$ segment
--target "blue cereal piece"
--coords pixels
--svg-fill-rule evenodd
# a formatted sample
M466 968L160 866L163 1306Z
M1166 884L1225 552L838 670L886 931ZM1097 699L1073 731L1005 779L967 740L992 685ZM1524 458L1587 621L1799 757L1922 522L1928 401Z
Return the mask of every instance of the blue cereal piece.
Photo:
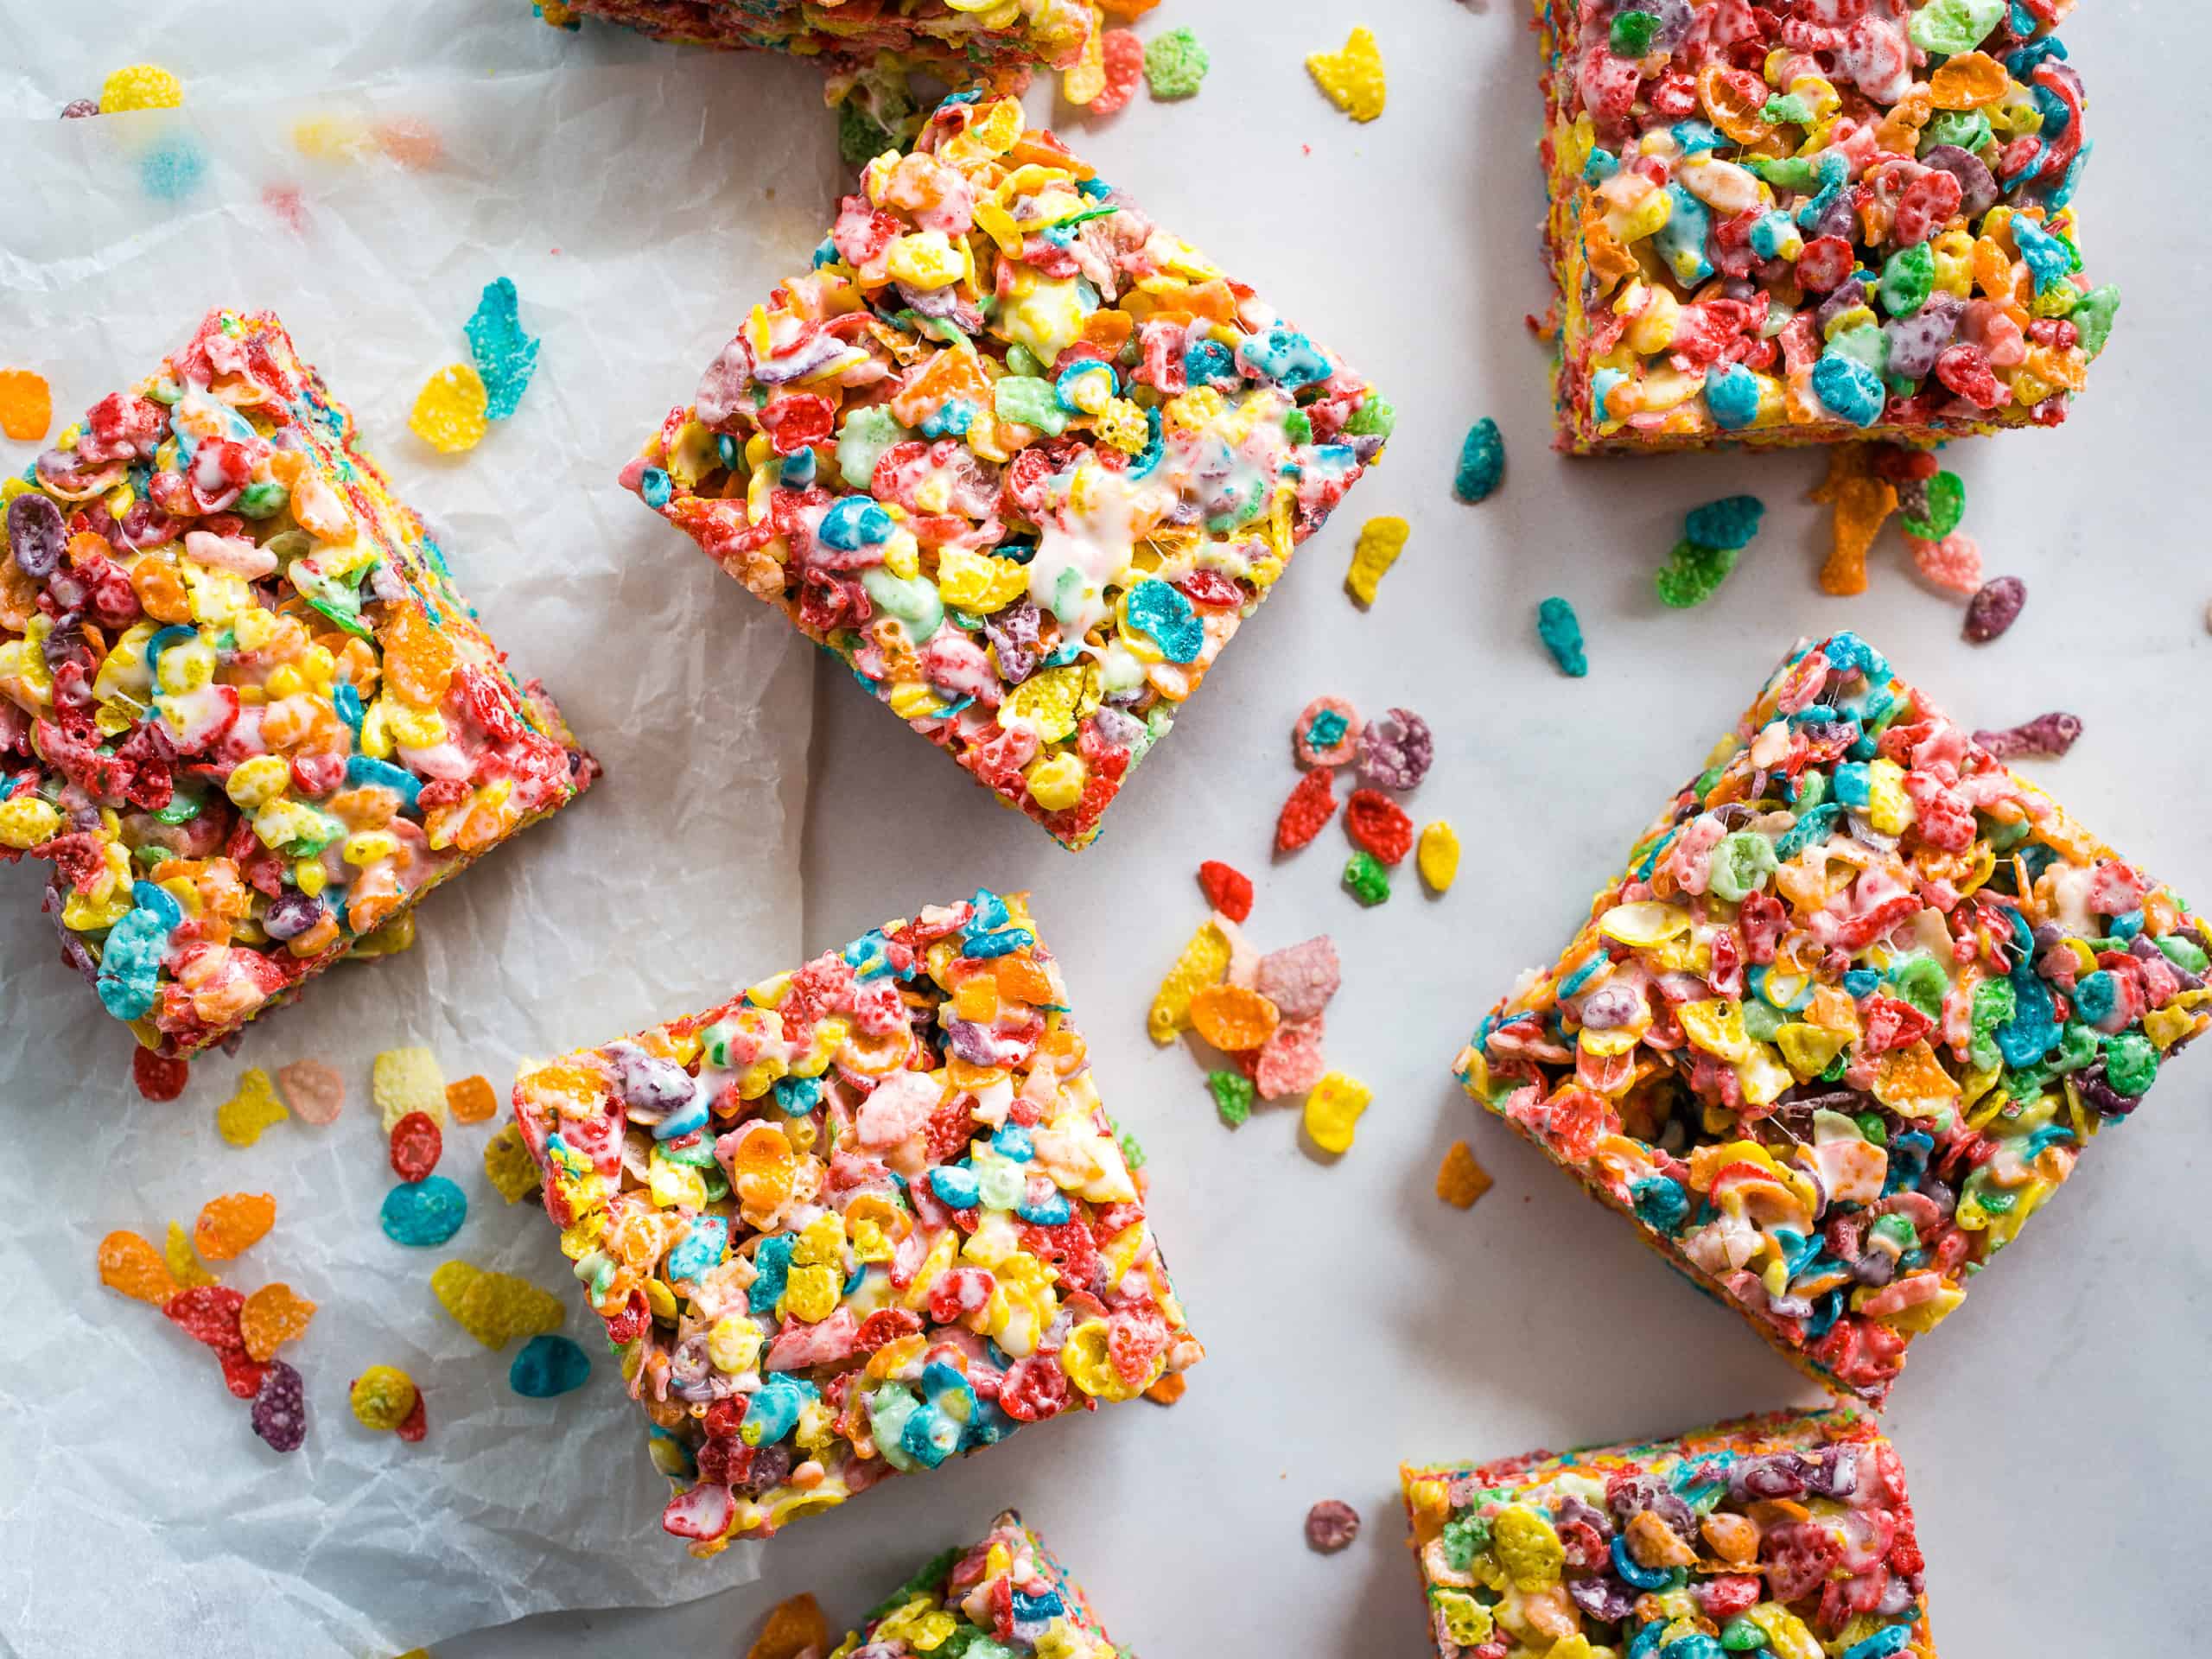
M569 1338L556 1334L540 1334L529 1339L510 1366L509 1384L515 1393L529 1399L550 1399L582 1387L590 1376L590 1361L581 1347Z
M1812 388L1818 401L1831 413L1861 428L1872 426L1879 418L1885 404L1885 391L1878 375L1863 361L1831 347L1816 363L1812 372Z
M1502 481L1505 459L1502 435L1494 419L1484 416L1473 423L1464 440L1454 478L1453 493L1459 500L1471 505L1486 499L1497 490Z
M1537 613L1537 635L1562 672L1571 677L1585 677L1588 666L1582 632L1576 613L1567 599L1553 595L1541 601Z
M728 1217L702 1214L690 1220L684 1238L671 1249L666 1262L666 1276L672 1281L696 1281L723 1262L727 1250L729 1224Z
M140 1019L151 1012L156 999L158 975L173 922L166 918L162 909L143 903L124 914L109 931L100 959L95 988L104 1007L117 1019L127 1021ZM159 893L170 912L176 911L175 899L143 882L135 884L134 893L149 891Z
M1189 600L1170 583L1149 578L1131 589L1125 602L1128 623L1152 637L1167 659L1179 664L1194 662L1205 645L1205 629Z
M464 1191L445 1176L432 1174L419 1182L397 1184L388 1192L380 1210L380 1224L385 1233L396 1243L416 1249L444 1245L458 1230L466 1218L467 1205Z
M878 546L889 540L895 526L887 512L871 498L850 495L836 500L823 516L817 534L823 544L843 552L856 552L864 546Z
M465 326L474 362L487 391L486 419L501 420L512 415L531 378L542 341L524 331L519 323L518 292L511 278L502 276L483 289L478 305Z
M1264 335L1248 336L1240 348L1241 361L1249 372L1291 391L1327 379L1333 372L1326 356L1303 334L1282 322L1273 323Z
M1716 423L1724 430L1735 431L1749 427L1758 415L1760 397L1757 376L1741 364L1730 363L1708 369L1704 389L1707 407Z
M1747 546L1758 532L1764 512L1764 502L1751 495L1736 495L1709 502L1692 510L1686 518L1684 533L1688 539L1707 548L1739 550Z

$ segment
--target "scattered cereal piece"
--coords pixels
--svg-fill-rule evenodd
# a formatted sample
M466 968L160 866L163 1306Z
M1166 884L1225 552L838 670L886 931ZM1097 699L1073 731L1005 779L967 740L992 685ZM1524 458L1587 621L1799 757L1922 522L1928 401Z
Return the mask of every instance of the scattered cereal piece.
M1366 26L1353 27L1341 51L1310 54L1304 61L1315 83L1337 107L1361 124L1373 121L1384 111L1386 98L1385 67L1375 36Z
M1232 1129L1242 1126L1249 1118L1256 1090L1253 1081L1236 1071L1219 1070L1208 1073L1206 1082L1222 1122Z
M1732 570L1739 555L1736 550L1710 548L1687 539L1678 542L1670 554L1670 563L1656 575L1656 588L1662 603L1675 608L1689 608L1707 601Z
M431 1274L431 1287L442 1306L480 1343L496 1351L515 1338L552 1333L563 1324L565 1309L561 1299L515 1275L481 1269L465 1261L456 1260L443 1263Z
M165 1315L195 1340L221 1353L233 1351L245 1357L243 1338L238 1330L238 1315L245 1299L239 1291L226 1287L212 1285L181 1288L164 1306Z
M420 1391L410 1376L397 1367L379 1364L369 1367L349 1385L349 1402L356 1418L372 1431L387 1432L397 1430L417 1404Z
M411 908L400 912L356 941L348 960L359 961L398 954L412 949L416 940L416 913Z
M236 1397L250 1401L256 1397L266 1377L270 1366L268 1363L253 1360L241 1345L217 1347L216 1354L227 1390Z
M1707 548L1740 551L1758 535L1765 508L1758 497L1738 495L1711 501L1692 510L1686 517L1685 535L1688 539Z
M518 292L512 279L503 276L484 287L476 308L465 326L474 364L486 396L484 418L488 421L504 420L513 414L531 378L542 342L522 329L519 321Z
M1105 13L1124 22L1133 21L1150 12L1160 3L1161 0L1097 0Z
M1349 763L1354 759L1363 727L1352 706L1338 697L1317 697L1302 711L1294 727L1294 749L1300 766L1306 767L1329 767Z
M417 1183L432 1173L442 1153L442 1135L438 1125L425 1114L416 1111L404 1116L393 1128L389 1147L391 1167L403 1182Z
M507 1122L486 1141L483 1159L486 1179L509 1205L539 1190L539 1172L515 1122Z
M139 161L141 183L147 194L158 201L181 201L198 188L209 165L205 154L189 135L181 133L171 136L146 152Z
M1146 1398L1163 1406L1171 1406L1179 1402L1187 1389L1187 1375L1180 1372L1168 1372L1144 1391Z
M276 1076L283 1096L295 1114L304 1122L321 1127L335 1120L342 1109L346 1092L343 1077L332 1067L309 1058L281 1067Z
M1359 1515L1352 1506L1339 1500L1323 1500L1313 1504L1306 1516L1304 1531L1309 1548L1320 1554L1335 1554L1348 1547L1356 1538L1362 1525Z
M269 1361L281 1344L301 1338L308 1328L318 1304L292 1292L288 1284L276 1282L259 1287L246 1296L240 1312L240 1330L246 1352L257 1361Z
M1386 901L1391 894L1387 868L1371 854L1362 848L1353 853L1344 871L1343 882L1347 890L1364 906L1372 907Z
M1457 1141L1448 1148L1437 1173L1435 1191L1439 1198L1462 1209L1471 1208L1493 1185L1492 1178L1476 1159L1467 1141Z
M77 119L95 117L102 113L98 100L93 99L78 99L71 101L61 109L60 119Z
M1992 579L1974 594L1968 605L1963 628L1963 638L1969 643L1986 644L2000 637L2016 622L2024 607L2027 591L2024 582L2017 576L2005 575Z
M1217 984L1202 987L1192 997L1190 1007L1191 1024L1201 1038L1225 1053L1241 1053L1258 1050L1281 1022L1276 1005L1258 992L1232 984Z
M1453 493L1459 500L1470 505L1478 504L1495 493L1502 482L1505 457L1501 432L1495 420L1486 416L1472 423L1463 442L1454 478Z
M1217 861L1206 861L1198 868L1198 881L1211 906L1232 922L1241 924L1249 918L1255 894L1250 879L1233 867Z
M436 167L445 156L442 138L436 128L423 118L403 117L372 123L368 134L376 147L388 160L410 171L426 171Z
M1192 999L1201 988L1218 983L1230 965L1230 944L1222 929L1210 918L1198 927L1161 983L1147 1013L1147 1031L1155 1043L1163 1046L1172 1042L1179 1033L1190 1027Z
M215 1262L232 1261L268 1233L275 1220L277 1206L272 1195L239 1192L221 1196L207 1202L195 1218L191 1242L200 1257Z
M447 1097L443 1076L430 1050L418 1046L386 1051L377 1055L372 1065L372 1100L381 1113L383 1131L389 1136L401 1118L411 1112L423 1113L442 1127L447 1119Z
M1381 516L1370 519L1360 531L1345 582L1346 591L1363 607L1374 604L1380 582L1402 554L1410 534L1408 521L1396 516Z
M150 63L128 65L110 73L102 84L99 102L99 113L109 114L134 111L180 107L183 101L183 89L180 80L173 73Z
M219 1282L216 1276L202 1264L194 1249L191 1236L179 1222L172 1220L168 1224L163 1255L168 1272L179 1287L187 1288Z
M1897 510L1899 500L1896 482L1874 473L1878 445L1841 443L1830 446L1826 476L1807 498L1811 503L1830 505L1833 515L1832 549L1820 575L1821 591L1845 597L1863 592L1866 585L1866 555L1885 521Z
M173 1101L179 1097L189 1077L189 1062L181 1057L162 1055L142 1046L134 1051L132 1065L133 1081L143 1098L158 1103Z
M1371 1090L1343 1072L1331 1071L1319 1080L1307 1096L1304 1112L1305 1128L1317 1147L1333 1154L1340 1154L1352 1145L1357 1121L1372 1100Z
M105 1236L99 1248L96 1259L100 1283L125 1296L158 1306L165 1306L183 1287L175 1278L160 1252L146 1239L132 1231L118 1230Z
M52 422L51 386L42 376L29 370L0 369L0 429L10 439L21 442L41 442L46 437Z
M1087 107L1094 115L1107 116L1117 113L1131 101L1141 80L1144 64L1144 43L1132 30L1118 28L1104 31L1100 41L1101 63L1104 82L1099 93L1090 99Z
M1969 537L1955 531L1936 542L1907 534L1907 544L1920 574L1932 584L1955 593L1971 595L1979 590L1981 581L1981 561L1978 544Z
M307 1433L303 1381L299 1372L285 1361L270 1361L252 1401L250 1419L254 1433L279 1454L297 1451Z
M1446 820L1436 820L1425 826L1421 835L1416 859L1421 877L1433 893L1440 895L1449 890L1456 878L1460 859L1460 842L1453 826Z
M488 395L484 383L473 364L451 364L429 378L416 401L409 422L411 431L440 452L450 454L470 450L486 435Z
M401 1441L411 1444L420 1443L427 1435L427 1414L424 1397L418 1390L413 1405L394 1432Z
M1909 537L1924 541L1940 541L1954 533L1962 518L1965 503L1964 484L1958 475L1947 471L1939 471L1917 484L1910 495L1900 490L1900 526Z
M1147 1160L1147 1155L1135 1134L1121 1125L1109 1115L1109 1122L1114 1128L1116 1142L1126 1165L1133 1172L1142 1168Z
M1395 802L1375 789L1363 788L1354 791L1345 804L1345 829L1354 844L1370 853L1382 865L1394 868L1403 861L1412 849L1414 830L1410 818Z
M1310 843L1337 810L1331 771L1318 767L1303 774L1280 812L1274 842L1278 854L1297 851Z
M2079 717L2064 712L2050 712L2012 728L1999 730L1976 730L1972 740L2001 761L2024 758L2058 759L2065 755L2080 736L2083 727Z
M439 1246L449 1240L466 1220L467 1201L463 1190L445 1177L429 1174L418 1181L404 1180L388 1192L380 1210L380 1224L386 1236L399 1244L418 1248Z
M772 1609L760 1634L747 1651L745 1659L803 1659L828 1653L831 1645L828 1624L814 1597L804 1593L791 1597Z
M1152 96L1156 99L1169 100L1190 98L1198 92L1210 67L1210 55L1191 29L1179 27L1154 38L1144 48L1144 73Z
M240 1076L236 1092L217 1109L216 1121L219 1135L227 1144L242 1148L254 1145L266 1128L286 1119L289 1114L276 1093L268 1074L259 1068L251 1068Z
M1414 790L1424 779L1433 760L1433 737L1426 720L1408 709L1395 707L1362 728L1358 745L1357 770L1362 779L1373 786L1402 793Z
M1561 671L1570 677L1586 677L1589 668L1580 621L1570 601L1560 596L1550 596L1541 601L1537 615L1537 635Z
M1324 934L1268 954L1259 961L1255 977L1255 988L1274 1004L1284 1020L1307 1020L1321 1014L1341 985L1341 964L1332 938Z
M1087 35L1078 59L1064 70L1061 79L1061 95L1070 104L1079 107L1090 105L1104 91L1106 83L1103 33L1094 28Z
M1327 1069L1324 1046L1326 1018L1319 1013L1306 1019L1283 1021L1262 1046L1253 1069L1253 1082L1260 1099L1274 1101L1306 1093L1318 1083Z
M591 1361L572 1339L561 1335L539 1335L531 1338L515 1357L509 1371L510 1386L515 1393L529 1398L551 1398L578 1389L588 1379Z

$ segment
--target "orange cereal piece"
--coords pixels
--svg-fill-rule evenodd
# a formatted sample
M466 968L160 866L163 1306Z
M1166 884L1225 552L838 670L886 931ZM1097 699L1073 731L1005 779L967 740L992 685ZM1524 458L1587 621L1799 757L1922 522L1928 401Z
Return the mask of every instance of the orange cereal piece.
M1466 1141L1457 1141L1448 1148L1436 1178L1436 1195L1441 1199L1462 1209L1469 1209L1494 1185L1492 1177L1478 1161Z
M785 1600L772 1609L761 1630L747 1651L746 1659L806 1659L807 1656L826 1653L831 1642L825 1617L811 1593L801 1593Z
M1204 987L1192 998L1191 1013L1192 1026L1205 1040L1225 1052L1238 1053L1256 1050L1264 1044L1281 1021L1276 1004L1258 992L1242 986L1224 983Z
M1182 1398L1188 1386L1185 1373L1172 1372L1165 1374L1144 1391L1146 1397L1162 1406L1173 1405Z
M96 1258L101 1283L127 1297L163 1307L181 1289L161 1253L148 1240L133 1232L120 1230L108 1234L100 1243Z
M1880 530L1899 505L1895 484L1872 473L1873 449L1868 445L1840 444L1830 448L1827 477L1808 495L1808 500L1833 507L1833 546L1819 577L1822 591L1838 596L1855 595L1866 588L1866 556Z
M1101 8L1107 15L1125 22L1134 20L1148 13L1160 3L1160 0L1098 0Z
M45 439L52 422L51 387L43 377L29 370L0 369L0 428L10 439L23 442L38 442Z
M408 170L424 171L436 167L444 155L442 139L437 130L421 118L404 117L372 124L370 136L384 156Z
M1948 111L1973 109L1997 103L2005 98L2012 81L2003 64L1982 51L1974 51L1951 56L1929 78L1929 91L1936 109Z
M233 1193L212 1199L201 1210L193 1228L193 1243L200 1256L210 1261L229 1261L264 1236L273 1224L276 1206L272 1194Z
M448 1109L454 1121L462 1123L474 1123L488 1120L497 1112L497 1096L485 1077L477 1074L448 1084L445 1092Z
M417 708L435 709L442 700L457 662L453 644L429 619L418 604L404 603L394 607L379 640L384 651L383 670L387 686L407 702Z
M274 1281L247 1294L240 1310L240 1329L248 1355L256 1361L267 1362L283 1342L297 1339L306 1332L318 1305L294 1294L287 1284Z

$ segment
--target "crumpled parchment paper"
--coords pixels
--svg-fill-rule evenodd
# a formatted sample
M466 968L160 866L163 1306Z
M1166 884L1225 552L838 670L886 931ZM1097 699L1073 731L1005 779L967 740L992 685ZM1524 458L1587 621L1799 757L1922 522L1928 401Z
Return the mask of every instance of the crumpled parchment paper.
M145 1103L130 1084L130 1039L57 958L34 863L0 870L0 1112L15 1152L0 1164L10 1328L0 1381L0 1649L28 1655L385 1655L535 1611L683 1601L752 1576L748 1551L702 1566L662 1535L641 1424L538 1211L503 1204L481 1172L491 1124L448 1127L441 1170L468 1193L469 1219L446 1247L404 1249L378 1230L378 1204L393 1181L368 1083L375 1052L424 1043L452 1078L483 1072L505 1102L518 1058L604 1039L717 998L800 956L798 854L812 709L804 642L613 484L618 469L766 290L812 247L841 185L832 124L804 68L632 48L544 29L524 8L427 0L351 10L268 3L166 10L137 34L5 3L0 32L30 55L0 75L0 360L54 383L56 426L150 370L213 304L274 308L362 423L365 444L432 525L493 636L524 674L541 676L607 774L591 792L429 898L412 953L333 969L297 1005L249 1028L238 1054L201 1058L181 1101ZM259 1442L209 1353L160 1315L99 1286L93 1252L111 1229L149 1237L234 1190L276 1195L275 1229L220 1274L243 1290L279 1279L321 1305L310 1332L283 1352L305 1376L310 1428L302 1451L280 1457ZM444 1314L428 1287L431 1269L454 1257L521 1274L561 1295L594 1371L582 1390L550 1402L512 1394L506 1367ZM469 454L438 456L404 424L423 380L468 353L462 327L486 282L510 276L543 353L521 407ZM327 1128L283 1122L245 1151L219 1141L213 1116L244 1071L314 1055L345 1074L348 1105ZM163 62L187 78L183 110L60 122L53 111L134 58ZM405 1368L424 1389L430 1433L416 1446L360 1427L346 1407L348 1381L376 1362ZM19 472L37 446L0 442L0 467Z

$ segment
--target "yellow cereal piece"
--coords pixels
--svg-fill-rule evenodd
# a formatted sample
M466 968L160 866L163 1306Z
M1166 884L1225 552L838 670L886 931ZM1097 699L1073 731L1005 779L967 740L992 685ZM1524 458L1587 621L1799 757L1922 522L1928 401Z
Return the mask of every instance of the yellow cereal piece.
M1028 590L1029 568L1009 558L1003 558L949 545L939 551L937 584L943 603L979 616L1004 608Z
M1493 1179L1478 1161L1467 1142L1459 1140L1451 1145L1439 1169L1435 1188L1438 1198L1463 1210L1471 1208L1493 1185Z
M183 100L182 84L174 73L156 65L144 63L126 66L111 73L103 82L99 100L100 112L105 115L133 111L180 107Z
M442 1128L448 1122L446 1084L436 1061L429 1048L418 1046L386 1051L377 1055L372 1065L372 1096L380 1113L385 1133L389 1135L400 1119L411 1112L423 1112Z
M408 421L411 430L441 453L461 453L474 448L487 430L488 394L480 377L473 365L456 363L434 372L418 396Z
M418 1387L409 1374L397 1367L379 1364L370 1366L353 1380L349 1389L349 1403L357 1419L372 1430L388 1433L397 1430L412 1412L418 1398Z
M431 1287L441 1306L480 1343L496 1351L515 1338L550 1333L559 1329L565 1314L560 1299L518 1276L481 1269L463 1260L443 1262L431 1275Z
M254 1067L241 1074L236 1092L217 1109L216 1119L219 1134L226 1143L241 1148L253 1146L264 1129L290 1116L278 1096L268 1072Z
M1192 998L1204 987L1220 982L1228 969L1231 954L1229 939L1211 916L1194 934L1160 985L1147 1013L1147 1030L1156 1045L1167 1046L1180 1031L1190 1028Z
M1427 824L1421 832L1416 855L1417 867L1421 879L1433 893L1439 894L1447 892L1456 880L1462 850L1455 829L1448 821L1438 820Z
M524 1141L518 1125L510 1121L486 1141L483 1159L486 1178L507 1204L514 1204L539 1189L540 1173Z
M1385 67L1376 38L1367 27L1354 27L1341 51L1310 54L1305 63L1315 83L1337 107L1361 124L1372 121L1383 112L1386 99Z
M1308 1095L1304 1110L1304 1122L1308 1135L1317 1147L1333 1154L1340 1154L1352 1145L1357 1121L1373 1099L1370 1087L1344 1073L1332 1071L1324 1075Z
M1345 582L1346 591L1363 607L1373 605L1381 580L1402 552L1411 531L1407 519L1385 515L1369 520L1361 531Z
M181 1224L173 1220L168 1224L163 1256L171 1276L181 1287L191 1287L218 1283L218 1276L202 1264L194 1248L190 1235Z

